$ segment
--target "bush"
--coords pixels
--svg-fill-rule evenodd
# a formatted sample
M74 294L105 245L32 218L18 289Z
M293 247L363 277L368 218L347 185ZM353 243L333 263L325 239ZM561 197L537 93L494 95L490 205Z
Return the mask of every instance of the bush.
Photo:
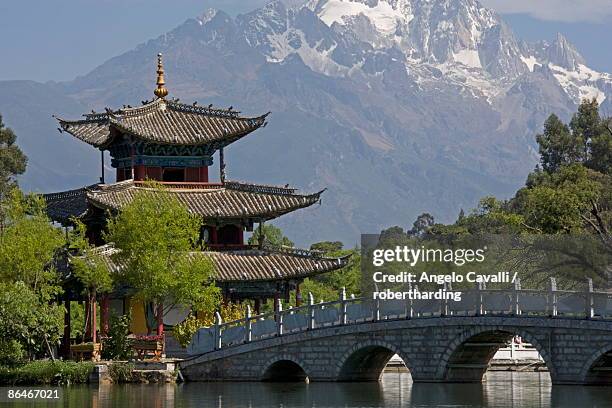
M34 361L19 367L12 368L8 367L0 367L0 384L7 385L26 385L45 384L64 385L86 383L95 366L92 362L52 361Z
M129 337L130 318L127 314L123 316L111 316L110 323L109 334L108 338L103 339L102 358L106 360L126 360L132 358L132 345Z
M192 313L182 322L174 326L173 330L173 334L176 340L184 347L186 347L190 343L193 336L200 328L214 326L214 312L197 312L201 316L195 317ZM226 322L241 319L245 317L245 311L242 305L230 303L221 306L220 313L223 321Z
M0 338L0 365L8 367L14 367L24 363L26 354L23 347L22 343L14 339L10 339Z
M133 378L134 364L132 363L113 363L108 366L108 373L113 383L127 383L131 382Z

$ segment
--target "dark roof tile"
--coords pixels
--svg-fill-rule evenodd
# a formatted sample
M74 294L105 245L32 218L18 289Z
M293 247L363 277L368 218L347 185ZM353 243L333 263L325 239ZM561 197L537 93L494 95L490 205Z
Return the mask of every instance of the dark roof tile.
M153 143L187 145L199 145L217 142L226 145L242 137L264 125L267 114L257 117L241 117L238 112L183 104L176 102L158 99L140 107L123 109L97 114L87 114L83 120L73 121L58 119L62 129L81 140L98 148L102 148L109 144L116 133L129 133L140 139ZM112 132L112 128L119 130L119 132Z

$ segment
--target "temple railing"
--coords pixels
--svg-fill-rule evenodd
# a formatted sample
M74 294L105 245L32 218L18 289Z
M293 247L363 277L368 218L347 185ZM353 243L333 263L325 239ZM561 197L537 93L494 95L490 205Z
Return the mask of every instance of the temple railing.
M521 289L520 282L516 281L512 289L487 289L481 283L474 289L463 291L461 301L445 300L392 300L384 301L371 299L348 297L343 288L338 300L316 303L311 293L307 305L285 309L279 299L274 311L252 316L251 309L247 306L245 318L224 323L217 312L214 326L199 329L194 335L188 349L189 355L198 355L230 347L275 337L329 327L390 320L462 316L503 316L526 317L539 316L553 318L566 318L612 320L612 293L593 290L592 280L588 279L586 291L557 290L555 279L551 278L549 288L545 290Z

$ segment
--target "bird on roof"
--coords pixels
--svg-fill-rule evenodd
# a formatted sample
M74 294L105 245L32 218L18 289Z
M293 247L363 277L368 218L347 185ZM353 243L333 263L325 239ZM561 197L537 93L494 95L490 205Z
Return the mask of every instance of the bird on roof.
M230 106L228 109L230 112L233 108L233 106Z
M213 105L212 103L208 105L209 110L210 109L214 106Z
M197 101L194 101L192 105L193 106L195 106L193 107L197 106Z

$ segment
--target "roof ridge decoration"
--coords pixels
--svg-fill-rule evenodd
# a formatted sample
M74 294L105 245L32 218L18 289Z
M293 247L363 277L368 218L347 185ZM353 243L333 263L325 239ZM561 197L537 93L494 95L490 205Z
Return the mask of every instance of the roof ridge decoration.
M268 252L273 253L277 253L299 257L314 258L316 259L327 260L343 261L349 259L353 255L349 254L339 257L328 257L324 256L324 252L317 250L311 250L300 248L291 247L282 245L278 246L269 244L263 244L261 249Z
M259 184L237 181L225 181L224 186L229 189L241 191L270 194L279 194L294 195L298 190L297 188L293 188L286 186L279 186L271 185Z
M52 193L47 193L43 194L44 200L53 200L62 199L81 196L90 188L97 186L94 184L92 185L75 189Z
M141 106L132 107L128 107L122 108L112 112L112 116L119 122L122 118L137 116L153 112L154 111L162 109L162 105L169 103L161 98L159 98L146 104Z

